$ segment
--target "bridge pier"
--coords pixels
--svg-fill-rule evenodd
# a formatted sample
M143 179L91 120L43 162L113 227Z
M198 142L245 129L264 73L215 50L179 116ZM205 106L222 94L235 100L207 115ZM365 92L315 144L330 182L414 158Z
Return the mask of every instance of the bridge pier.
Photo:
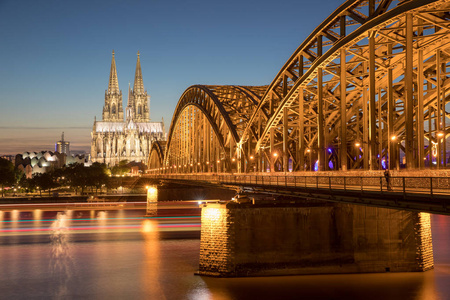
M406 272L425 271L433 268L433 256L431 239L430 214L390 209L333 203L289 203L241 204L230 202L225 204L205 204L202 208L202 221L199 270L200 275L227 277L341 273L389 272Z

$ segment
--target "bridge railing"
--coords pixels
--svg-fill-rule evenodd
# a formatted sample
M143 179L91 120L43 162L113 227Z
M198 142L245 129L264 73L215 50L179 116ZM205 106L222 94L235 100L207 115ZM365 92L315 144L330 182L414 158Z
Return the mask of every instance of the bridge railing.
M351 191L372 191L377 192L416 193L429 195L442 194L450 194L450 177L419 177L397 176L390 177L390 182L389 186L384 176L322 176L318 175L308 176L291 174L281 175L271 175L231 174L209 174L201 173L199 174L166 174L154 175L158 178L173 179L191 181L208 182L217 184L234 185L247 185L263 187L268 187L273 186L289 188L308 188Z

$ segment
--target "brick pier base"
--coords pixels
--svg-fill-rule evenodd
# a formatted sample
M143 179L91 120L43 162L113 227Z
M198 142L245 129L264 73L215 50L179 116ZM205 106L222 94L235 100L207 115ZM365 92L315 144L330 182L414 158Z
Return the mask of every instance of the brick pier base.
M303 205L295 204L241 204L231 202L224 204L205 204L202 208L202 219L200 257L198 274L203 275L226 277L312 274L386 272L406 272L425 271L433 268L433 258L430 219L429 214L337 203Z

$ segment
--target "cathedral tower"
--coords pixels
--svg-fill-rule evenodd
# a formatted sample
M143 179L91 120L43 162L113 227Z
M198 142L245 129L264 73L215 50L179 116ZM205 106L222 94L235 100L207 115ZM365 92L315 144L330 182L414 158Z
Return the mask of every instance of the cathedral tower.
M143 80L140 62L140 55L138 50L135 76L133 90L129 93L128 106L133 112L135 122L150 122L149 111L149 104L150 96L148 96L147 91L144 89Z
M123 110L122 93L119 89L117 74L115 59L113 49L112 53L112 57L110 73L108 88L105 92L105 101L103 109L102 116L103 121L112 122L123 122Z

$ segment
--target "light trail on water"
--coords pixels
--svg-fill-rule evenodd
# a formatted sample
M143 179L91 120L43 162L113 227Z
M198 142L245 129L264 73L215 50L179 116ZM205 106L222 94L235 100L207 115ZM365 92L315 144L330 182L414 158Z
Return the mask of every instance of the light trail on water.
M200 217L198 216L169 216L165 217L145 217L123 218L104 218L101 220L155 220L176 219L200 219ZM29 223L38 221L43 222L53 222L57 220L58 219L29 219L25 220L1 220L0 222L5 223ZM79 218L75 219L74 218L70 219L66 219L69 221L89 221L98 220L98 218Z

